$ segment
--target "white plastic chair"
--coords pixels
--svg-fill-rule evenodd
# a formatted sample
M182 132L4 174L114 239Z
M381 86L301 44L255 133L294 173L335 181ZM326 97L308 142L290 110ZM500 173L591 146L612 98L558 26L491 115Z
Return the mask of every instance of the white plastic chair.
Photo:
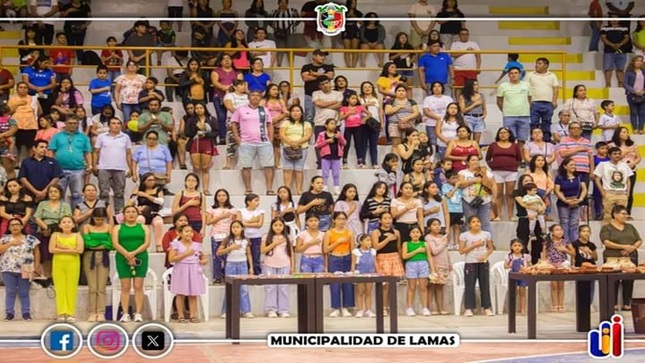
M152 320L156 320L157 316L157 290L158 278L156 274L152 269L148 268L146 276L144 280L144 294L148 299L150 307ZM119 276L115 273L112 278L112 316L115 321L117 320L118 307L120 306L120 298L121 288ZM134 294L132 290L130 294ZM122 313L126 314L129 312L124 312Z
M170 279L172 275L173 269L172 267L164 272L162 276L163 295L164 307L164 319L166 322L170 322L172 305L173 298L177 295L170 291ZM209 281L207 277L202 274L205 286L205 294L200 295L199 299L201 303L204 321L209 321Z
M506 297L508 290L508 270L504 268L504 261L501 261L494 264L492 268L492 277L493 287L492 291L494 291L496 300L495 304L496 314L502 314L504 310L505 303Z

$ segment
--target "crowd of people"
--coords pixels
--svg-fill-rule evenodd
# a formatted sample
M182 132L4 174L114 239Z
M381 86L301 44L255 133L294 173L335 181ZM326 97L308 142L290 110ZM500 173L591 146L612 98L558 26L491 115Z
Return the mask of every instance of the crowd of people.
M114 250L121 289L122 322L143 321L143 282L148 270L149 248L166 255L166 267L173 267L171 290L177 294L177 317L180 322L198 322L195 297L205 293L201 267L211 263L213 283L220 284L225 275L339 272L380 273L407 279L407 316L445 314L443 291L452 267L448 252L454 250L465 256L465 317L476 313L475 285L479 282L483 314L492 316L488 260L495 248L493 238L504 241L512 236L494 236L493 224L502 220L517 221L516 238L510 241L506 267L516 272L541 260L556 264L597 261L596 245L590 241L589 219L604 220L599 243L605 246L604 257L628 257L636 262L641 241L638 231L629 224L637 167L642 159L628 130L614 114L615 102L596 100L587 97L585 85L577 85L552 122L558 105L559 83L546 58L538 58L533 69L527 71L512 53L491 103L480 90L477 78L481 59L469 51L479 49L462 21L449 21L433 36L434 24L412 21L412 32L397 34L395 47L376 82L366 80L355 90L327 59L329 53L318 47L300 72L305 94L298 98L287 80L278 81L264 68L279 64L279 54L251 49L274 47L267 38L271 28L277 44L281 26L292 27L291 20L267 25L260 18L248 25L258 47L246 47L248 39L238 25L229 0L217 14L202 0L191 6L191 12L232 18L229 23L191 23L194 40L233 48L235 52L172 52L177 69L169 69L166 93L157 88L159 80L140 73L146 53L116 50L117 39L110 37L89 87L91 108L86 111L82 94L73 84L72 52L52 50L50 57L36 48L45 43L71 44L67 31L48 36L42 23L25 29L23 65L19 82L9 84L15 91L0 110L0 147L3 194L0 198L0 266L6 293L6 321L15 319L14 300L20 295L23 320L30 320L29 293L31 277L54 280L57 320L74 322L79 279L88 285L90 321L105 321L105 291L109 274L109 253ZM331 316L371 317L371 286L349 285L331 284ZM633 56L621 81L627 93L634 133L642 133L645 83L643 55ZM226 184L211 194L210 173L221 144L225 146L225 169L240 169L245 191L244 205L233 206ZM136 22L123 43L132 46L174 45L174 24L164 21L156 31L144 20ZM265 311L269 317L290 316L287 286L266 286ZM359 170L373 168L373 185L368 192L342 180L341 170L349 168L352 139ZM377 19L363 24L350 24L342 42L354 47L356 39L381 37ZM481 136L486 129L487 104L494 103L502 110L503 123L491 144L483 146ZM275 201L267 212L253 189L251 170L257 160L264 172L265 194ZM303 185L308 149L314 148L320 175ZM552 284L552 312L564 311L564 286ZM186 169L183 190L168 191L175 167ZM183 103L186 115L176 121L165 102L175 97ZM164 196L173 196L171 229L164 232ZM241 291L241 313L252 318L248 288ZM415 76L425 93L422 105L410 97ZM461 17L455 0L444 1L445 17ZM629 310L633 285L623 281L623 309ZM422 0L409 11L417 16L433 14ZM424 43L427 51L416 60L406 52ZM392 149L379 161L378 146L383 138ZM282 169L283 185L274 190L274 170ZM602 130L601 140L592 146L590 137L596 128ZM129 293L135 290L134 316L129 316ZM126 195L126 180L138 184L131 196ZM258 15L266 13L260 0L251 6ZM414 310L418 286L422 310ZM281 0L279 11L289 13L288 2ZM349 1L349 10L359 15L355 1ZM203 253L202 243L210 243L210 256ZM184 296L188 297L189 315L185 314ZM344 61L355 64L358 59L349 55Z

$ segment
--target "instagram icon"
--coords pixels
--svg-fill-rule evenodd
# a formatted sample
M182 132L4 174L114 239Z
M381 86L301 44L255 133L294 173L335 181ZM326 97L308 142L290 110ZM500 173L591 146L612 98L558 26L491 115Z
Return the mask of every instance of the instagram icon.
M88 343L88 347L93 354L98 357L104 359L110 359L118 357L125 353L128 347L129 339L127 332L121 327L115 324L107 323L94 327L89 333L87 339Z

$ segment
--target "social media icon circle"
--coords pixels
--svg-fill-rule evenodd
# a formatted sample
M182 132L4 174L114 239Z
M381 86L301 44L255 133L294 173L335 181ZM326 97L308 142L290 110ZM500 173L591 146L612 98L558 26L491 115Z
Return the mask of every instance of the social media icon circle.
M83 338L80 330L71 324L61 323L56 323L46 328L42 333L40 342L43 350L49 357L56 359L67 359L73 357L81 351L83 344Z
M87 341L88 349L96 356L102 359L112 359L117 358L124 354L128 348L129 344L129 339L127 331L119 325L111 323L103 323L92 328L88 334Z
M136 353L145 358L152 359L158 359L167 356L174 347L174 337L172 331L164 325L156 323L149 323L141 326L135 331L132 337L132 344Z

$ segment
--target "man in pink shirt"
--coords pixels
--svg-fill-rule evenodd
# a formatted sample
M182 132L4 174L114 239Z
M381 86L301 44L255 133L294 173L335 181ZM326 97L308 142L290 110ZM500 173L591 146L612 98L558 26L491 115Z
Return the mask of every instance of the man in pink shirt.
M272 142L273 140L273 128L271 115L266 108L259 106L262 96L261 92L251 91L249 95L249 104L238 108L231 116L231 122L233 138L239 146L239 165L242 169L242 176L245 187L246 194L252 193L251 174L251 170L255 157L258 157L261 167L264 168L265 182L267 191L267 195L276 195L273 190L274 168L274 158Z

